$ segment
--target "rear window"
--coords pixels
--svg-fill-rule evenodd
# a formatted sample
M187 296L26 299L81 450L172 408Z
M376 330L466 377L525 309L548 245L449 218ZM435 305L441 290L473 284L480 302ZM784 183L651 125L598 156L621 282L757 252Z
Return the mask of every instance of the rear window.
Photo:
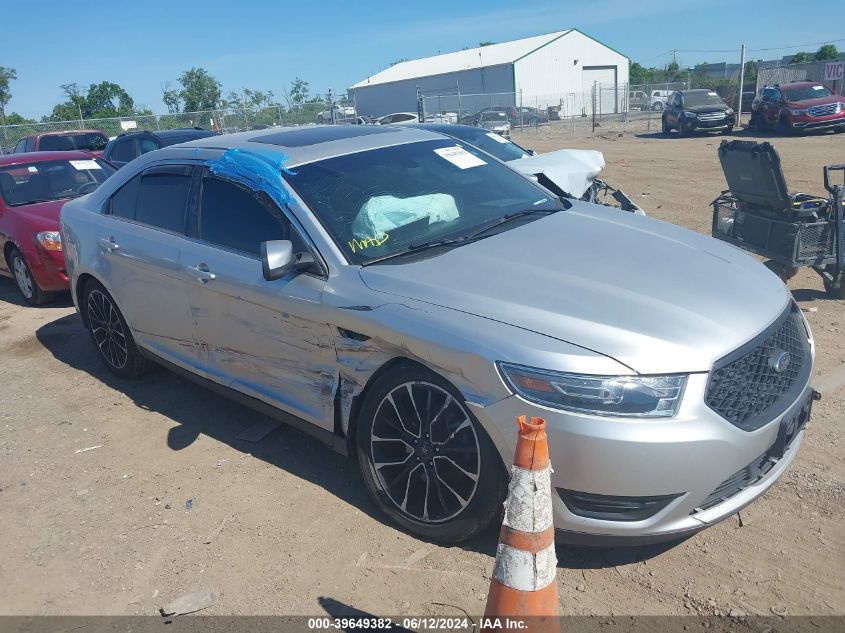
M108 142L108 138L103 133L75 133L63 135L52 135L40 137L39 148L42 151L71 151L75 150L98 151L103 150Z

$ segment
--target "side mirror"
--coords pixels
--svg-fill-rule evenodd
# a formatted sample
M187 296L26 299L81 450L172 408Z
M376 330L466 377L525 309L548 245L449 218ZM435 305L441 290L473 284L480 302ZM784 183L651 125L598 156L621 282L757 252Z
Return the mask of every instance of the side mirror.
M265 280L270 281L276 280L284 276L293 268L294 262L293 246L291 241L287 240L274 240L261 242L261 255L263 274Z
M306 270L315 265L315 260L312 254L306 251L298 253L293 253L293 243L288 240L274 240L261 243L261 254L263 275L266 281L273 281L283 277L292 270Z

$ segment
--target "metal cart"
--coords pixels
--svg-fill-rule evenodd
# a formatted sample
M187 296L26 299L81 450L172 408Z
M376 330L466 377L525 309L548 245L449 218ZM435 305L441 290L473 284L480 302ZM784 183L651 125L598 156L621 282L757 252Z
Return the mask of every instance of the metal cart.
M785 280L793 276L798 268L810 266L822 277L827 294L832 298L845 299L845 281L842 274L845 269L845 232L842 225L845 212L845 164L824 166L824 185L829 197L788 193L776 150L768 143L759 144L751 141L723 141L719 148L719 157L729 188L714 200L711 232L714 237L769 259L765 264ZM834 184L830 178L838 173L843 183Z

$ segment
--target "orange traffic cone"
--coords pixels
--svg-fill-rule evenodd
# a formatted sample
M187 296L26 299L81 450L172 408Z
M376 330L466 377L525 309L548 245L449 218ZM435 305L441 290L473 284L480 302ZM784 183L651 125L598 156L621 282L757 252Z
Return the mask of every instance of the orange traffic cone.
M525 628L519 627L524 633L560 631L553 521L549 458L545 419L534 417L527 421L525 416L518 416L519 431L504 517L482 628L487 629L508 628L507 620L523 620Z

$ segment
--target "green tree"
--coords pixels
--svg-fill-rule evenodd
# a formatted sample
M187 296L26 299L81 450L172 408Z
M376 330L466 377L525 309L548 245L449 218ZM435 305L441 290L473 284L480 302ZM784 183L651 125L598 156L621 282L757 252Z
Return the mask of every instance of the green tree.
M136 113L133 99L122 87L114 83L103 81L98 84L90 84L84 102L83 113L87 118L106 118L126 116L130 116Z
M291 101L296 105L300 106L309 99L309 82L306 81L298 77L297 77L291 82L291 86L289 92Z
M35 119L26 118L16 112L13 112L6 116L5 117L5 125L18 125L38 123Z
M804 51L793 54L792 58L790 63L794 64L805 63L812 61L814 57L809 53Z
M629 80L630 84L637 85L648 83L650 76L650 71L637 62L631 62L629 70Z
M12 68L8 68L4 66L0 66L0 125L5 124L5 107L11 99L10 82L17 79L16 69Z
M218 107L221 97L221 84L203 68L192 68L180 75L179 82L182 87L179 96L183 112L190 112L214 109Z
M840 58L840 54L835 45L831 44L826 44L821 46L815 54L815 58L817 61L830 60L835 60Z

